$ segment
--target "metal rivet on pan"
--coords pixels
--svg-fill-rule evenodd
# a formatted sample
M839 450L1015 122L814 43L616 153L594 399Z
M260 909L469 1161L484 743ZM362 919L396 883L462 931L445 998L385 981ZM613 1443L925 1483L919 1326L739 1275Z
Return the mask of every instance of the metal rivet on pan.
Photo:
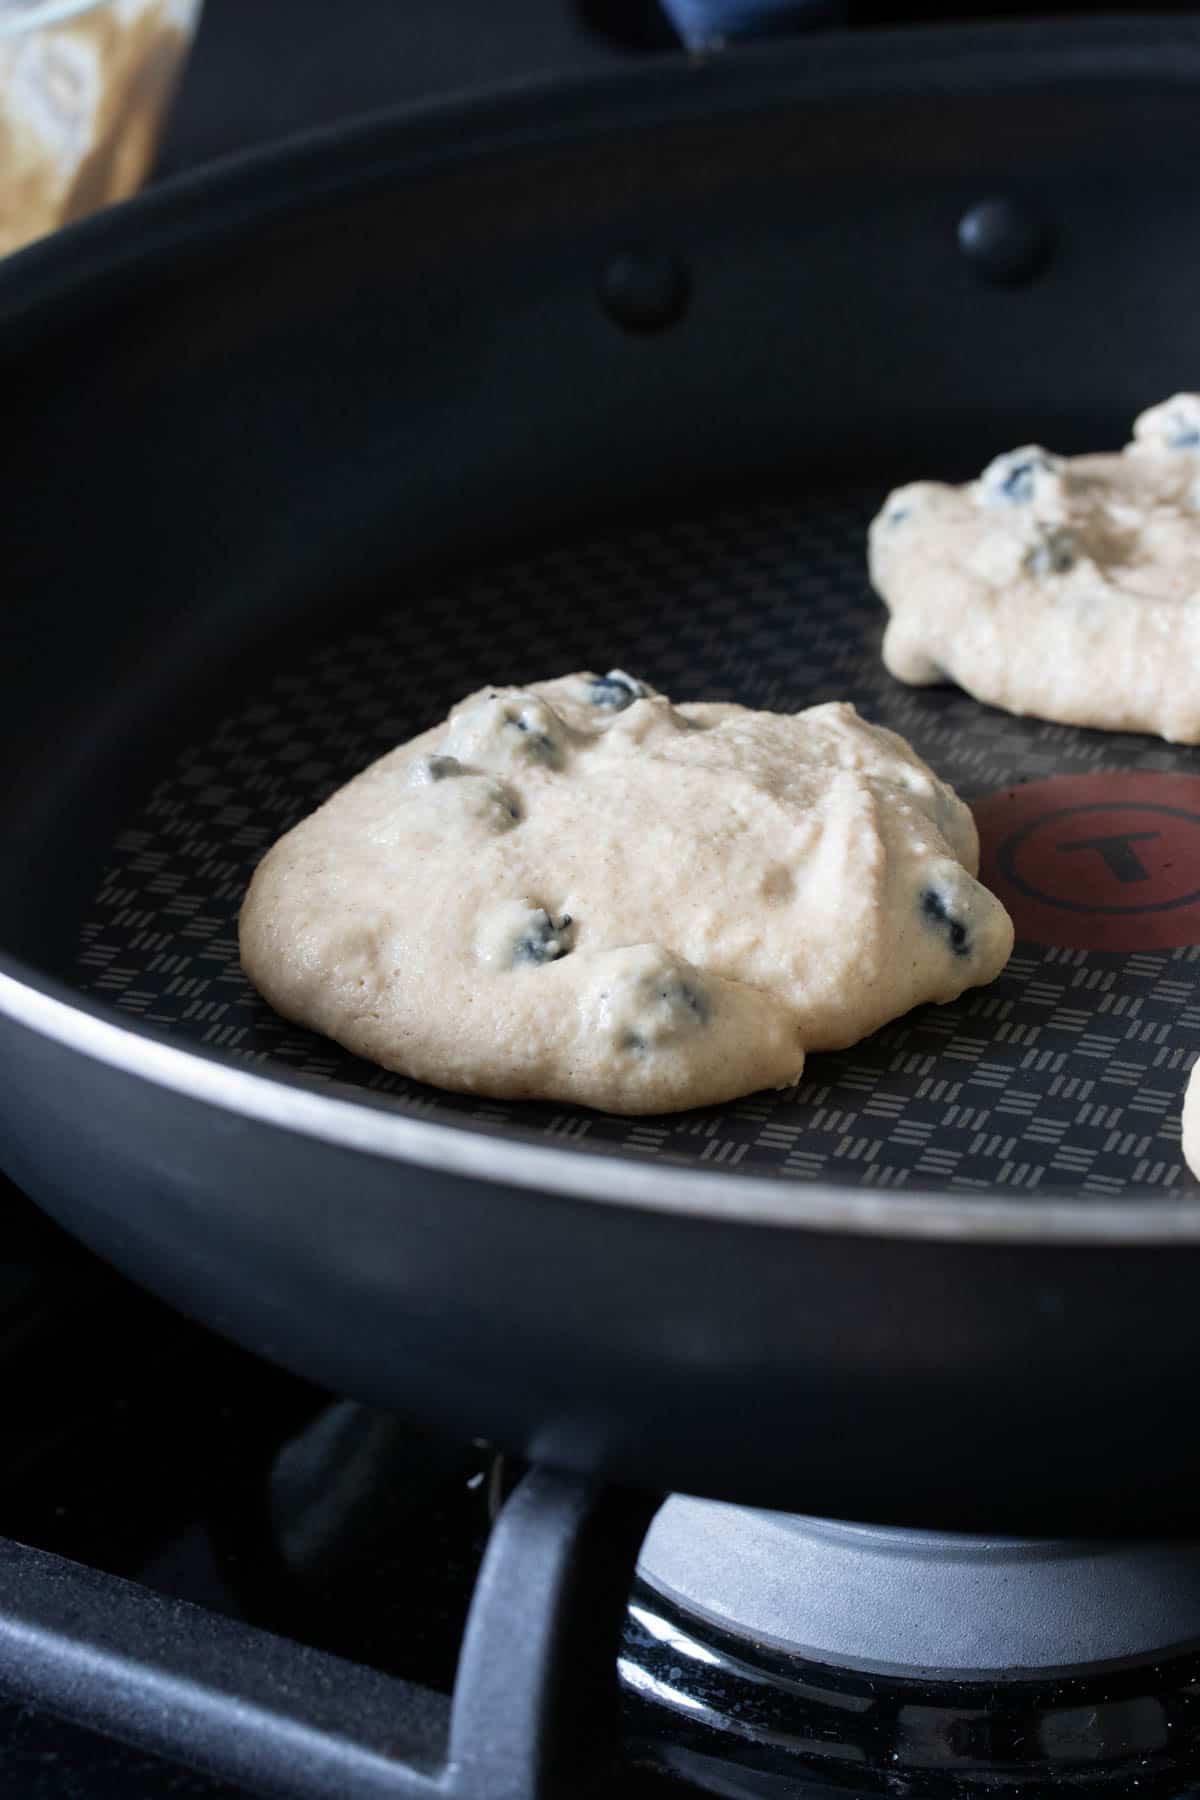
M1050 253L1050 239L1045 226L1023 205L1007 198L991 198L975 204L965 212L958 225L958 242L960 250L981 277L993 283L1016 285L1031 279L1045 265Z
M646 248L630 248L615 255L603 270L599 285L600 299L610 317L625 330L638 333L649 333L663 330L681 319L687 305L689 286L687 271L679 260L670 253Z

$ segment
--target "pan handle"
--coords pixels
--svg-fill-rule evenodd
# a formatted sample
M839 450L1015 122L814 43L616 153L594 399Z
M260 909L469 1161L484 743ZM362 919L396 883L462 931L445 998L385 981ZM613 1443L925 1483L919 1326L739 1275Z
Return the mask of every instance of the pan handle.
M816 27L827 27L847 22L849 7L834 0L659 0L659 5L689 50L703 49L729 41L771 36Z

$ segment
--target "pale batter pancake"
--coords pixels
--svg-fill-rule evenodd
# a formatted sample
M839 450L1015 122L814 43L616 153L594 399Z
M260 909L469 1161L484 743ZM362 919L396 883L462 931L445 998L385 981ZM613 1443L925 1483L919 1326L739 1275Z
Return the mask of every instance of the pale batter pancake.
M961 487L921 481L893 491L869 530L871 580L891 613L882 651L890 673L911 684L953 681L976 698L1009 711L1074 725L1154 733L1176 743L1200 743L1200 395L1181 394L1137 418L1133 442L1120 452L1065 459L1032 445L993 460L978 480Z
M1192 1068L1185 1094L1182 1115L1182 1147L1184 1158L1192 1172L1200 1178L1200 1060Z
M713 703L674 705L619 670L473 694L440 725L375 762L275 845L257 869L239 920L243 968L275 1008L384 1066L443 1087L500 1097L542 1097L635 1114L709 1104L796 1080L807 1050L846 1046L921 1001L948 1001L999 973L1012 949L1012 924L998 901L974 879L979 850L971 813L898 736L863 723L850 705L823 705L791 717Z

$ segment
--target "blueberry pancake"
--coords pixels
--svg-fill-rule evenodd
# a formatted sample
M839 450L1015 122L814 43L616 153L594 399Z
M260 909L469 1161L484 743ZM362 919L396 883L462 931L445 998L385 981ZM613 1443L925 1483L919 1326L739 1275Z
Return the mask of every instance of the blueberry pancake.
M952 680L976 698L1006 710L1067 724L1152 733L1181 744L1200 740L1200 397L1182 393L1136 419L1133 440L1122 452L1065 459L1034 445L997 457L975 482L959 487L920 481L893 491L869 530L871 580L892 615L884 639L884 661L893 675L914 685Z
M626 1113L658 1112L716 1102L797 1080L807 1051L846 1046L921 1001L946 1001L998 974L1010 952L1013 928L1002 906L974 878L979 852L971 813L897 735L864 723L849 705L822 705L790 717L718 703L679 704L616 670L473 694L443 723L371 765L277 843L259 865L240 914L241 956L248 977L277 1010L384 1066L443 1087L499 1097L545 1098Z
M1185 1092L1182 1114L1182 1148L1185 1161L1194 1174L1200 1177L1200 1060L1192 1068Z

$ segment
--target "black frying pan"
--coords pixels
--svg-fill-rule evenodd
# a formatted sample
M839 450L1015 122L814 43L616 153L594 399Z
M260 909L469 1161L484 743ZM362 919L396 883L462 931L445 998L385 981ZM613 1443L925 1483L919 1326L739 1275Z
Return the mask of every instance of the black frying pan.
M880 611L864 585L863 528L892 479L970 473L997 449L1036 438L1064 451L1120 442L1139 408L1197 380L1200 30L1146 18L1083 26L834 39L375 123L193 178L14 259L0 274L4 553L3 1163L70 1229L162 1295L255 1349L348 1392L543 1459L626 1480L844 1516L1037 1531L1187 1526L1200 1462L1191 1395L1200 1365L1200 1202L1179 1161L1177 1109L1191 1055L1193 951L1149 933L1141 952L1025 943L996 987L913 1015L845 1055L814 1058L801 1092L653 1122L471 1102L387 1077L272 1017L237 971L235 913L257 855L333 786L475 685L619 663L673 693L789 708L840 695L903 732L970 797L1050 775L1190 772L1195 752L1008 719L952 692L903 690L879 666Z

